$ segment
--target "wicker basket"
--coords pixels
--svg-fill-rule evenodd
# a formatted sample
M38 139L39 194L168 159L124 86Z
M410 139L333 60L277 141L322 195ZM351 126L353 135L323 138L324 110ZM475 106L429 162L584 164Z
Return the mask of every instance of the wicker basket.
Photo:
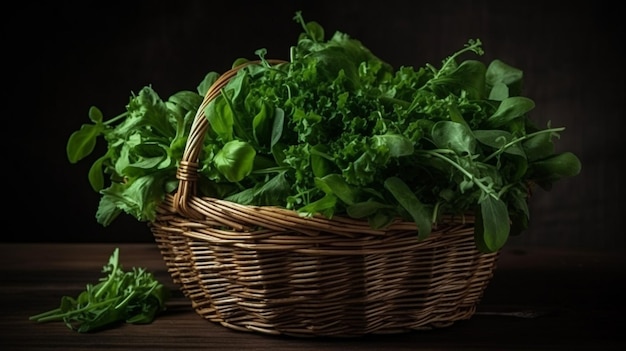
M397 221L383 230L373 230L366 221L337 217L330 219L322 217L304 218L293 211L275 207L253 207L196 195L197 161L208 125L203 108L237 72L237 67L223 74L208 91L193 123L184 155L178 169L179 189L161 203L156 220L149 224L173 280L190 300L195 311L204 318L236 330L297 336L329 336L346 337L380 333L395 333L449 326L457 321L468 319L473 315L496 266L497 253L481 253L474 247L474 216L448 217L437 223L428 239L418 241L414 222Z

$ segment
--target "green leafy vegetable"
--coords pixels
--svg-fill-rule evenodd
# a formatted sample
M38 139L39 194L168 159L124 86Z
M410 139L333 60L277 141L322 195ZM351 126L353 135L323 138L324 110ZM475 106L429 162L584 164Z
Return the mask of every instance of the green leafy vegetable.
M424 239L431 233L431 219L430 210L422 204L409 187L398 177L391 177L386 179L384 186L393 195L403 209L404 208L408 212L415 222L418 228L418 239Z
M417 240L428 237L431 227L444 215L477 214L476 242L483 251L497 251L510 236L518 234L527 228L530 215L527 204L534 185L549 190L555 181L579 174L581 162L572 152L556 153L553 142L565 128L539 127L529 118L535 102L521 94L523 71L496 59L487 65L466 55L483 55L482 42L477 39L468 40L465 46L442 61L440 66L402 67L395 69L375 55L359 41L339 31L328 38L318 22L305 22L299 11L294 18L304 29L293 47L289 62L272 65L265 59L266 49L257 49L258 63L237 59L233 65L246 63L205 108L209 127L199 159L201 181L211 185L198 187L200 195L217 197L247 205L280 206L307 215L322 214L328 217L343 215L368 220L372 227L381 228L398 218L417 222ZM89 111L92 124L84 125L68 141L67 151L70 162L77 162L92 152L95 138L103 136L109 146L108 151L95 161L89 176L92 187L103 194L96 220L106 226L123 211L143 221L154 220L157 206L166 193L176 190L175 172L193 118L207 89L218 75L211 71L198 86L197 93L184 91L163 102L149 86L131 97L126 113L106 121L96 108ZM103 174L110 174L110 185L105 188Z
M205 89L209 82L205 81L198 89L198 93L187 91L179 92L170 97L168 101L163 101L151 87L145 87L136 95L131 96L127 111L116 117L104 121L100 110L94 106L89 109L89 116L94 125L85 125L70 135L67 145L67 153L70 163L76 163L90 155L93 151L98 138L104 138L108 145L106 153L97 159L89 171L88 178L92 188L102 194L100 205L96 217L98 222L105 226L109 225L120 213L125 212L142 221L149 221L154 219L157 204L161 201L166 193L173 190L177 165L181 158L193 118L202 101L201 88ZM205 79L215 81L216 75L208 74ZM108 173L110 181L108 188L104 178Z
M144 324L151 323L159 313L165 310L169 292L164 286L155 279L153 275L142 268L133 267L131 271L124 272L119 262L119 248L116 248L102 272L108 274L99 283L87 285L85 290L76 298L64 296L58 308L36 315L29 317L29 319L38 322L45 322L62 321L71 329L81 333L97 331L124 322L132 324Z

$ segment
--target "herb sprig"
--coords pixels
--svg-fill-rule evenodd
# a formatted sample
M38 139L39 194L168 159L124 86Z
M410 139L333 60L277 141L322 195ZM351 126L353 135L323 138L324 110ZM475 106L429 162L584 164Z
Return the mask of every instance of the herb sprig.
M29 319L38 322L47 322L62 321L71 329L81 333L91 332L114 326L122 321L131 324L144 324L151 323L159 313L165 310L169 292L151 273L142 268L133 267L131 271L124 271L119 263L119 248L116 248L110 258L108 263L103 268L102 272L107 274L98 284L87 284L86 290L79 294L77 298L63 296L59 307L40 314L29 317Z

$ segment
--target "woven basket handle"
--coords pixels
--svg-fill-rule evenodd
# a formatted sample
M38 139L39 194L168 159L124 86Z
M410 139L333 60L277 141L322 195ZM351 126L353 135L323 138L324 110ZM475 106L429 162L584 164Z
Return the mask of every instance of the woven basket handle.
M239 70L251 64L257 64L262 61L257 60L246 62L230 69L222 74L209 88L194 118L181 160L178 167L176 176L179 181L179 185L174 197L173 205L175 211L185 216L196 218L202 218L201 214L193 210L189 205L190 199L197 193L197 185L199 164L198 159L209 124L205 112L207 105L221 93L221 89L236 75ZM273 59L265 61L271 64L285 63L286 61Z

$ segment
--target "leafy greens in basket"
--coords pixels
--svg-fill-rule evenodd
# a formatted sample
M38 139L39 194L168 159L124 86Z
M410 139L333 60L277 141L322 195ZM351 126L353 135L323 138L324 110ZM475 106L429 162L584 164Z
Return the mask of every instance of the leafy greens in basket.
M528 118L535 102L521 95L522 71L496 59L488 65L464 55L482 56L481 40L470 40L464 47L435 66L393 68L352 37L338 31L326 41L324 30L317 22L305 22L299 11L294 18L304 28L286 62L270 63L264 49L257 50L254 62L237 58L232 66L245 65L204 109L210 125L199 160L201 165L198 195L215 197L247 205L281 206L306 215L345 216L366 220L372 227L381 228L399 218L416 222L419 240L426 237L442 215L476 214L476 245L486 252L498 250L509 237L526 230L530 216L527 201L535 185L549 191L554 181L579 174L582 163L572 152L556 152L553 141L564 128L537 126ZM92 153L100 136L109 144L106 153L96 160L88 174L91 187L102 194L96 218L105 227L124 211L141 221L153 221L158 203L177 188L176 172L192 121L209 87L220 75L210 71L195 91L181 91L163 101L150 85L132 95L124 113L107 121L95 106L88 111L91 122L69 136L67 158L74 164Z

